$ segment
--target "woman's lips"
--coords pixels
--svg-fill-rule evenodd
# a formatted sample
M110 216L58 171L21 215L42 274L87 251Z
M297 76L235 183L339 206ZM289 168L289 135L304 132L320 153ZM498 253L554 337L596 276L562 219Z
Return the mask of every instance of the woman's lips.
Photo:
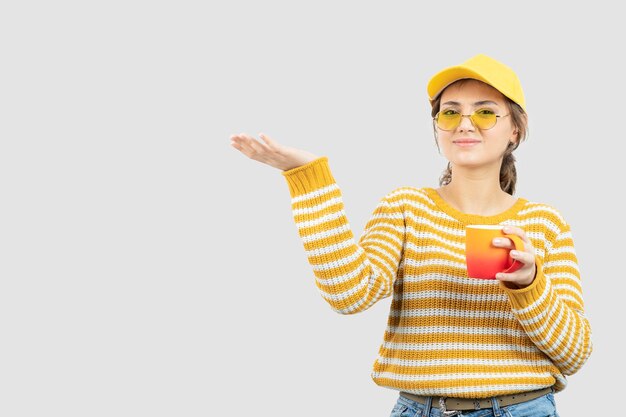
M459 139L452 142L455 143L453 144L463 147L468 147L473 146L481 142L480 140L472 139Z

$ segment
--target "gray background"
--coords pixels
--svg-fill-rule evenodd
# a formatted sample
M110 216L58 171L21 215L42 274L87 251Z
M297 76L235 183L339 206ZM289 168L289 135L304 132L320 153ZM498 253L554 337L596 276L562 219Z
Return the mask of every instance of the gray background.
M374 385L369 374L385 329L389 298L358 316L339 316L319 296L291 215L288 188L279 171L250 160L230 146L230 134L263 132L282 143L329 157L355 236L359 236L379 198L401 185L434 186L445 162L434 147L425 87L432 73L483 52L513 66L524 84L530 118L530 138L518 151L518 196L555 205L572 225L581 268L587 312L593 327L596 351L557 399L561 416L594 415L607 395L620 396L618 379L625 371L614 332L622 328L623 254L617 245L624 230L618 201L623 155L623 20L606 2L477 3L473 2L239 1L125 1L3 2L0 11L0 414L4 416L215 416L219 415L388 416L398 393Z

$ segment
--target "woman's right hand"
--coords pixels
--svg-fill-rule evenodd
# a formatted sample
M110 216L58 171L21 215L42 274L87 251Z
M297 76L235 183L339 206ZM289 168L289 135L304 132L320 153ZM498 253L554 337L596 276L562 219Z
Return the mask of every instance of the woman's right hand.
M251 159L264 163L278 169L285 171L304 165L318 158L318 156L306 151L282 145L262 133L258 134L264 143L260 142L254 138L242 133L242 134L230 136L232 146Z

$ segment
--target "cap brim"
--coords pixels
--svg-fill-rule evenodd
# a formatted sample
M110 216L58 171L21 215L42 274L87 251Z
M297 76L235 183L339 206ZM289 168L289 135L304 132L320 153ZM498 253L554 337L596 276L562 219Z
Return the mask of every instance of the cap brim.
M427 86L427 91L431 102L448 86L454 82L463 79L475 79L491 85L491 83L474 71L461 65L459 66L450 67L439 72L439 73L432 77Z

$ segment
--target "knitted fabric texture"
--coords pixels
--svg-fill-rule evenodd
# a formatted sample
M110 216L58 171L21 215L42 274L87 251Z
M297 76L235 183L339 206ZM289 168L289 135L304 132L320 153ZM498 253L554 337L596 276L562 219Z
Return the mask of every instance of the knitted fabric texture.
M358 241L354 239L344 208L341 191L334 179L326 157L321 157L305 165L282 172L289 186L294 219L321 295L337 313L352 314L366 310L379 300L392 296L387 328L371 376L378 385L415 394L479 398L534 390L552 386L558 391L566 386L566 375L574 374L584 363L592 351L590 325L585 317L578 265L570 228L558 211L548 205L530 202L520 198L509 210L494 216L467 215L448 205L433 188L400 187L393 190L380 200ZM469 224L515 225L524 229L536 250L537 275L533 283L524 289L510 289L496 280L471 279L467 275L464 251L465 227Z

